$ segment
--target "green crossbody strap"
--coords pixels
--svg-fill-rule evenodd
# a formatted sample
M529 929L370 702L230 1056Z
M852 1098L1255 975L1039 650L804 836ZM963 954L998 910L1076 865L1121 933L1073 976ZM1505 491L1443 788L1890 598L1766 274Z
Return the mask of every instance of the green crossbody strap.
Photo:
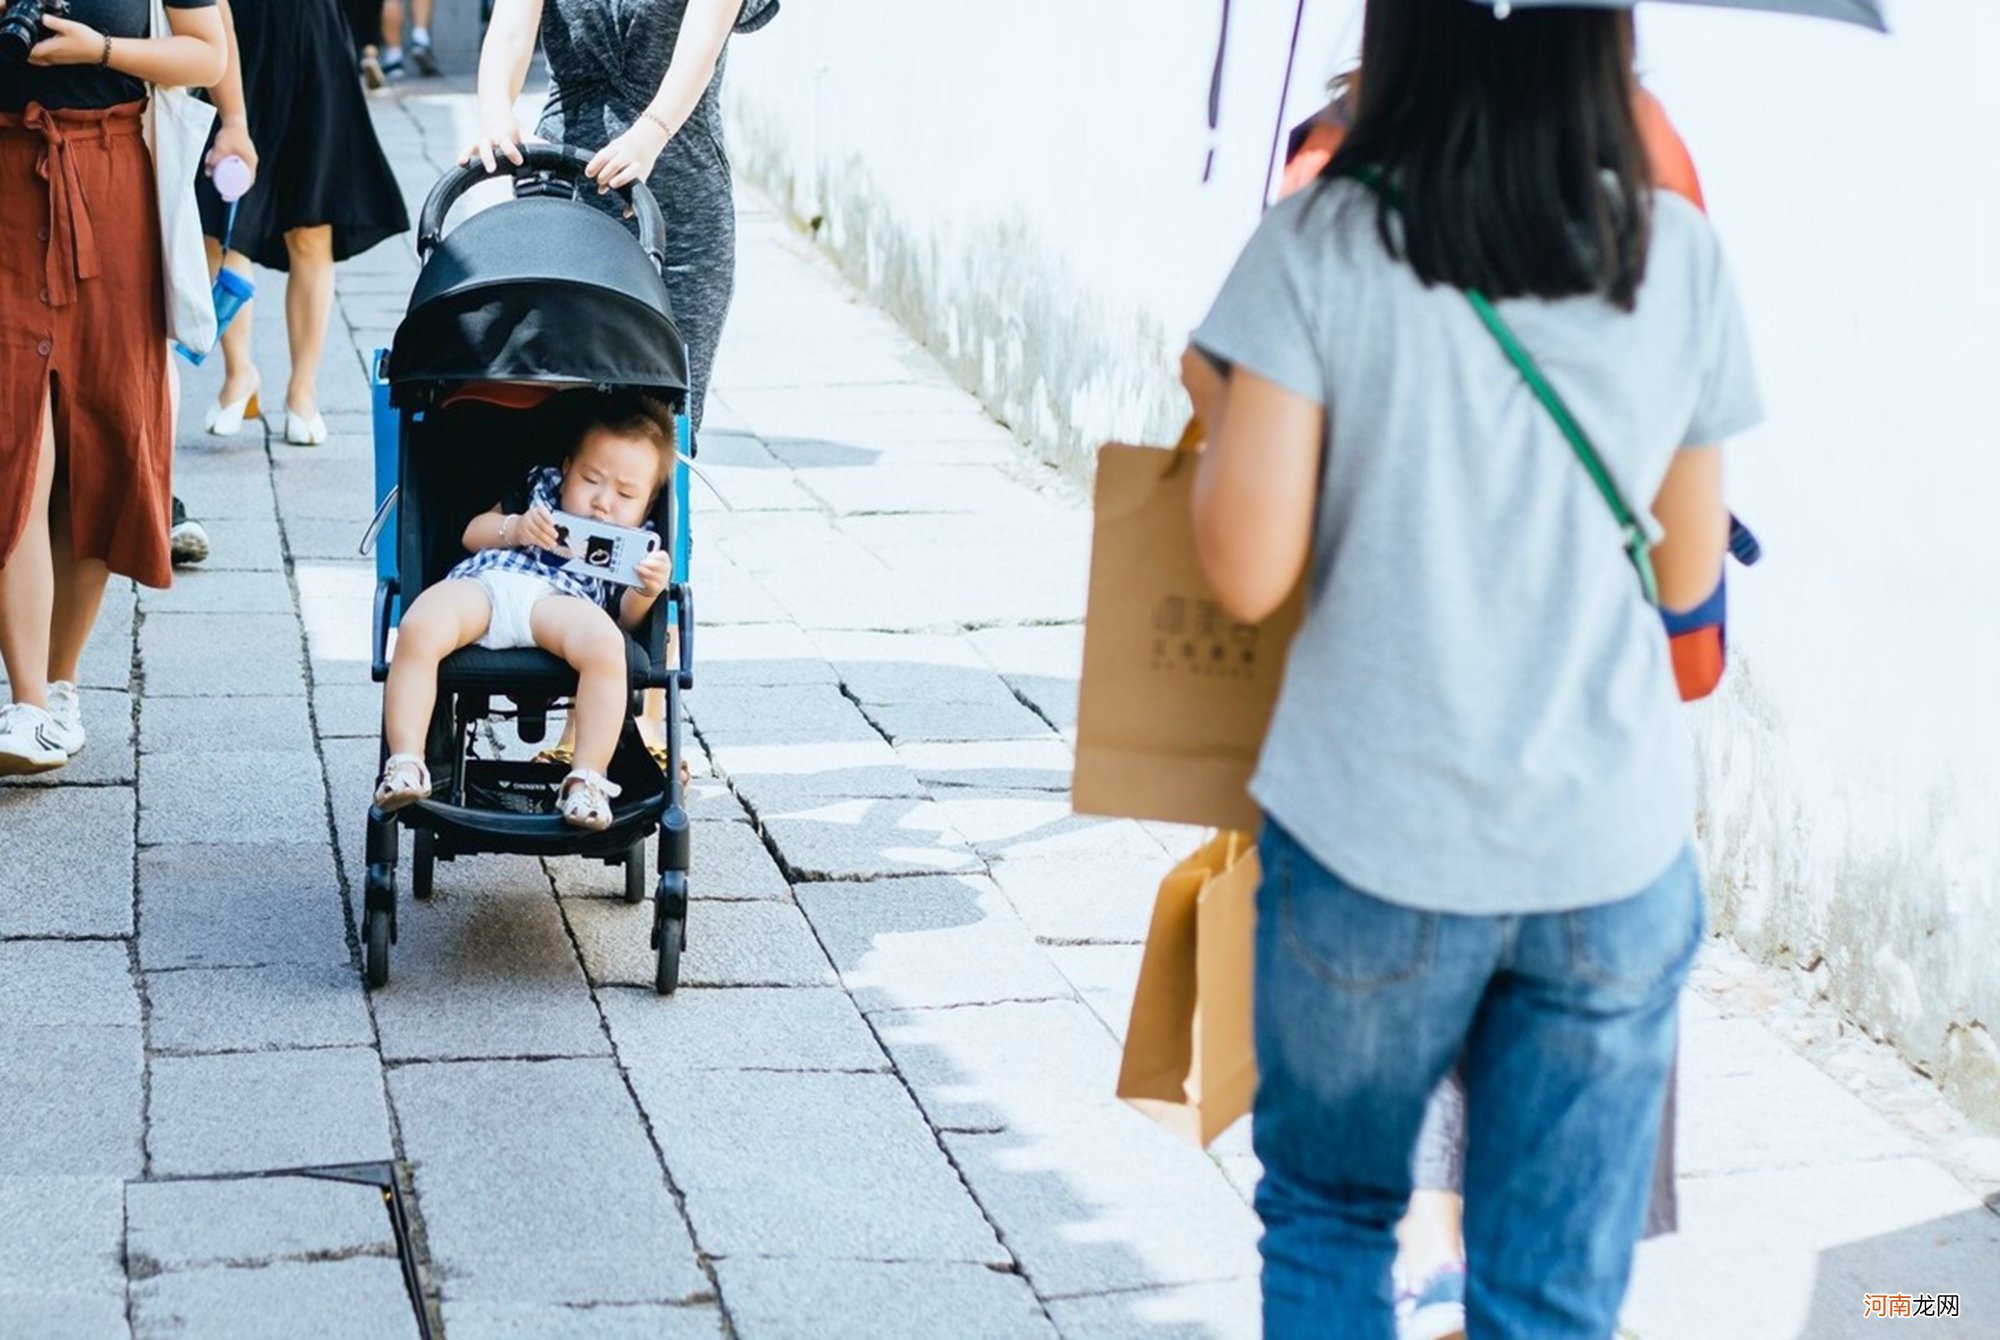
M1659 606L1658 582L1650 554L1651 545L1644 530L1619 491L1598 453L1542 370L1488 298L1477 290L1466 290L1466 296L1479 317L1561 431L1613 515L1623 535L1626 554L1637 573L1648 604Z
M1660 605L1657 580L1645 531L1624 499L1592 444L1548 379L1489 299L1478 290L1464 291L1472 307L1562 433L1611 512L1622 534L1625 551L1639 578L1645 600L1656 608ZM1403 207L1399 191L1384 182L1378 169L1367 165L1352 174L1397 209Z

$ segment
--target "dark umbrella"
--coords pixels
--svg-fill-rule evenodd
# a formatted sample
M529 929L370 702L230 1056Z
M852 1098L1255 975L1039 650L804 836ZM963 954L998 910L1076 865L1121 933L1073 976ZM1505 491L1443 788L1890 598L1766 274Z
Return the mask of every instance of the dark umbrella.
M1881 0L1672 0L1672 2L1805 15L1846 21L1884 32L1888 31ZM1574 7L1632 8L1638 0L1476 0L1503 13L1510 8Z

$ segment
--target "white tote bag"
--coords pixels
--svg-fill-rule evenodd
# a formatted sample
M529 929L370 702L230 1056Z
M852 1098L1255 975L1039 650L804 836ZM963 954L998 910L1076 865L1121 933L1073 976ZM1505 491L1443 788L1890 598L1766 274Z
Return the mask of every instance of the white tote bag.
M216 113L212 106L181 89L154 88L145 115L145 138L154 162L161 221L168 335L194 353L205 354L214 346L218 333L212 290L194 186ZM161 0L152 0L152 35L158 39L172 36Z

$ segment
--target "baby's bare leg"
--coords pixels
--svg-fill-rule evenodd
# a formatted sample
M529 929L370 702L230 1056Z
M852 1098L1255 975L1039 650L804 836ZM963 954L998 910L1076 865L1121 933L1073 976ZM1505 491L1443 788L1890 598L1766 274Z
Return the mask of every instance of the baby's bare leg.
M384 692L384 729L389 753L421 755L437 693L437 673L440 662L453 652L476 641L488 628L492 609L485 588L477 580L459 579L443 581L425 590L402 616L391 668Z
M601 773L608 768L624 718L625 698L629 690L625 637L607 612L596 605L573 596L553 595L540 599L531 610L530 625L537 645L561 658L579 672L579 682L572 717L575 727L575 766Z

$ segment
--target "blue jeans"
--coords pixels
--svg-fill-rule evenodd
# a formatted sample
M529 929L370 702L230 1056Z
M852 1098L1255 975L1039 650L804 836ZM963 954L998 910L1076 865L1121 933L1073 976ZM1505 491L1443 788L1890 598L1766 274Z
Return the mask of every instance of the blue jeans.
M1452 916L1403 908L1354 889L1317 862L1274 822L1264 825L1256 955L1256 1043L1260 1074L1253 1142L1265 1169L1255 1203L1263 1222L1265 1340L1393 1340L1391 1277L1396 1226L1412 1191L1412 1153L1431 1093L1462 1055L1470 1118L1465 1184L1468 1332L1479 1340L1602 1340L1613 1335L1644 1219L1676 1029L1678 995L1702 936L1706 901L1691 849L1648 888L1618 901L1571 912L1516 916Z

